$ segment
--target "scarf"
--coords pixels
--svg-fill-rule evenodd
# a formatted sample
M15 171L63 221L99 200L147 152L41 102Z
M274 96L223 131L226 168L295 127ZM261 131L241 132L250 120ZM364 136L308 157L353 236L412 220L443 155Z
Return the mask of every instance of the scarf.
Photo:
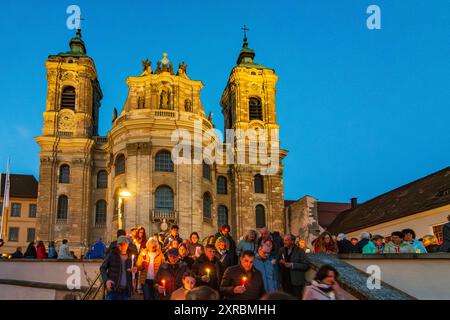
M331 300L335 300L336 298L335 294L332 287L329 285L323 284L315 280L313 280L312 283L313 286L320 291L325 295L331 299Z

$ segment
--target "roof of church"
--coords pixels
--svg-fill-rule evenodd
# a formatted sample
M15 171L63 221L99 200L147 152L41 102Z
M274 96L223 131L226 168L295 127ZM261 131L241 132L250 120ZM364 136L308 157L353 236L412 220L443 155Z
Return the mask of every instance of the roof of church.
M382 223L408 216L450 204L450 166L439 171L402 186L372 199L340 214L328 228L327 230L334 234L342 232L346 233L362 229Z
M87 52L84 41L83 41L81 33L81 29L77 29L76 36L72 38L69 45L70 45L70 51L66 52L62 52L57 55L57 56L70 57L87 57Z
M15 174L10 174L10 198L37 198L38 194L38 182L33 175ZM2 197L1 202L3 200L6 175L3 172L1 175L1 189L0 196Z
M243 67L253 68L260 69L269 69L267 68L254 62L253 59L255 56L255 51L252 49L248 48L248 43L246 35L244 35L243 45L241 50L240 51L237 61L237 65Z

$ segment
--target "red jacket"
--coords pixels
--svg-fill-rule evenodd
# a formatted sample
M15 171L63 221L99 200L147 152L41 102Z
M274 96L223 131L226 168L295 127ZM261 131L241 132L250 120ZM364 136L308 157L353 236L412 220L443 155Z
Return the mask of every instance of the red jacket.
M46 251L45 246L37 246L37 259L47 259L48 256Z

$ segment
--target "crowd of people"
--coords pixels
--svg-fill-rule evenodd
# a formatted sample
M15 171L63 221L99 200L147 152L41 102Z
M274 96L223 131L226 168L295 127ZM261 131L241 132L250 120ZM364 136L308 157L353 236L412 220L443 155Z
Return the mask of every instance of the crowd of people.
M22 247L17 247L15 251L10 254L10 258L15 259L70 259L78 259L74 252L69 249L68 239L63 239L57 249L54 241L50 241L47 249L43 241L33 241L29 243L27 247L25 252L23 252Z

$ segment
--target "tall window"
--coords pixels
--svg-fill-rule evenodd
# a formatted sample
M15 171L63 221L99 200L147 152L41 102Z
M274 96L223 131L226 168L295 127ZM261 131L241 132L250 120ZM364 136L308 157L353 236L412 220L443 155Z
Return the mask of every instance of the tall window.
M433 233L436 237L437 238L439 243L442 243L443 241L443 228L444 224L440 224L442 225L433 226L432 229L433 229Z
M260 99L256 98L250 98L249 101L249 120L263 120L262 108Z
M261 228L266 226L265 208L261 205L257 205L255 210L256 218L256 228Z
M69 165L65 164L64 164L60 166L59 179L59 183L70 183L70 169Z
M155 207L156 209L165 210L170 211L168 210L173 210L174 206L174 199L173 192L171 188L167 186L162 186L158 187L155 193Z
M212 202L211 195L207 192L205 192L203 196L203 218L207 220L211 220L212 216L211 208L212 204Z
M27 241L28 243L34 241L35 241L35 228L28 228L27 231Z
M106 170L102 170L97 173L97 188L101 189L106 188L107 188L108 184L108 175Z
M37 209L37 205L35 204L30 204L29 207L29 217L32 218L36 218Z
M114 195L114 205L113 218L117 218L118 217L119 207L119 189L117 189ZM125 212L125 199L122 198L121 201L121 208L122 216Z
M155 171L172 172L174 171L174 165L171 157L171 153L166 150L164 150L157 153L155 159Z
M21 204L19 203L12 203L11 208L11 217L20 217L21 215Z
M68 214L68 197L64 195L60 195L58 199L57 214L57 220L67 220Z
M62 92L61 99L61 109L68 109L75 110L75 104L76 92L74 87L70 86L65 86Z
M219 205L218 210L218 225L219 227L225 224L228 224L228 211L227 207L223 205Z
M217 179L217 193L220 194L227 194L227 178L223 176L219 176Z
M264 193L264 180L262 175L258 174L254 176L254 192L257 193Z
M19 228L15 227L10 227L9 230L8 237L8 241L14 242L18 242L19 240Z
M203 167L202 169L203 173L203 177L210 180L211 178L211 168L209 164L207 164L204 160L203 163Z
M115 163L115 175L119 175L125 173L125 157L123 154L119 154L121 155L117 156Z
M106 201L104 200L98 200L96 204L95 213L95 225L103 225L106 223L107 205Z

